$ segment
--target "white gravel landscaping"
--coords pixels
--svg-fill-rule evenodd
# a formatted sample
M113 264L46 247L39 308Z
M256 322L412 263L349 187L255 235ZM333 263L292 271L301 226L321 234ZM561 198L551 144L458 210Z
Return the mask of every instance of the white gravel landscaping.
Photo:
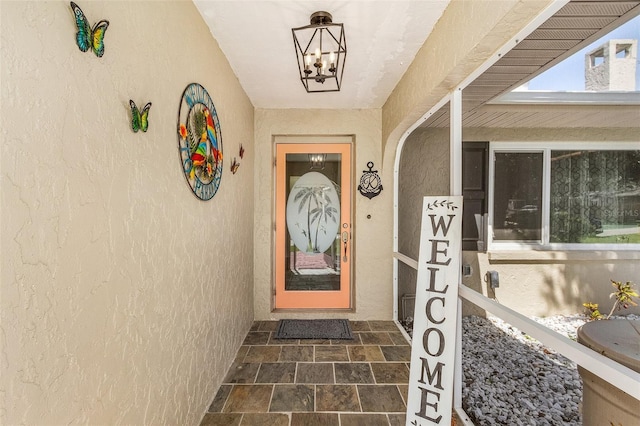
M564 357L545 348L538 342L497 318L464 317L463 322L463 408L476 425L581 425L580 404L582 397L582 384L575 364ZM545 325L563 334L575 337L575 330L585 321L575 317L544 318Z
M581 425L582 383L575 363L545 347L541 343L496 317L489 315L487 319L473 316L463 318L463 349L462 353L463 375L463 407L475 425L530 425L534 426L551 425ZM558 316L532 319L571 339L576 340L576 329L587 321L583 314ZM640 319L639 315L627 315L628 319ZM404 326L411 335L411 327Z

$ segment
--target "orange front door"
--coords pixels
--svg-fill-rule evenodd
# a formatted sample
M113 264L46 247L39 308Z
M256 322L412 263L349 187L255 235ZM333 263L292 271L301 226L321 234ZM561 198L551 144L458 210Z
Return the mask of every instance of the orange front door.
M276 279L275 308L322 309L351 308L351 303L352 240L351 217L351 144L345 143L323 144L306 144L280 143L276 146Z

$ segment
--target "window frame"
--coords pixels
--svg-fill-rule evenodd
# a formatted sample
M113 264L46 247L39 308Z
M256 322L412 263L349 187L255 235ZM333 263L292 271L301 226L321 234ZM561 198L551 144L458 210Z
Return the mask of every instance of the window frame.
M489 142L488 226L487 243L488 251L521 250L576 251L595 250L620 251L640 250L640 244L609 244L603 243L599 244L567 243L550 243L550 225L551 151L566 150L625 151L635 151L640 150L640 142L588 142L584 141L568 142L552 142L511 141L507 142ZM542 210L541 237L540 241L516 241L494 240L495 163L496 159L496 153L543 153L542 182Z

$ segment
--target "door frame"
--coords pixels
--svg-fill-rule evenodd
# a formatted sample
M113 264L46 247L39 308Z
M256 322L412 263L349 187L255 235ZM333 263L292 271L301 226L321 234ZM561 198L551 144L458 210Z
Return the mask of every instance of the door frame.
M284 310L288 311L295 310L299 311L320 310L355 310L354 274L355 270L354 255L355 251L354 240L354 199L353 140L351 136L341 137L332 136L324 137L315 136L303 137L275 136L274 141L274 191L273 195L274 205L274 225L272 261L273 268L272 287L272 311ZM350 233L347 245L347 262L341 265L341 291L298 291L284 290L284 279L279 279L279 275L284 275L284 254L277 251L285 249L286 245L284 240L286 232L277 233L281 229L286 229L286 199L278 200L278 194L286 190L286 175L284 171L279 173L279 165L286 164L286 153L321 153L324 152L343 154L342 161L348 170L342 176L340 200L342 206L346 204L349 208L346 231ZM300 296L306 296L307 301L295 304L292 300ZM343 225L342 208L339 232L344 232ZM285 148L279 153L279 145ZM327 150L327 147L340 148ZM342 279L343 274L347 284Z

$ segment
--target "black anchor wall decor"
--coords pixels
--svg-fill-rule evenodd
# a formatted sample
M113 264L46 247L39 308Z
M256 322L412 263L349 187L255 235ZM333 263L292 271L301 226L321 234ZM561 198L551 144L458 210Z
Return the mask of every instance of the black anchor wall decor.
M380 176L378 175L377 170L373 170L374 163L370 161L366 164L369 170L363 170L363 174L360 179L360 183L358 187L359 192L364 196L370 199L380 194L383 189Z

